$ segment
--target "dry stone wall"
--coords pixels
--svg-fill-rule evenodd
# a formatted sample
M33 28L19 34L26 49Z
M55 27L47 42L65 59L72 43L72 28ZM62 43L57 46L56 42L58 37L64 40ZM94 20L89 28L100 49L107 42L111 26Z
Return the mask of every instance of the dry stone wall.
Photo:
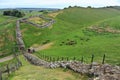
M57 61L59 62L54 62L50 63L49 67L51 68L55 68L59 67L66 68L70 69L81 74L85 74L89 76L91 76L90 80L120 80L120 66L114 66L107 64L102 64L104 65L95 63L89 64L82 63L78 61Z
M24 18L19 21L24 22L26 22L24 23L30 24L37 27L42 28L48 27L55 23L55 20L54 20L50 18L45 17L42 15L35 15L37 16L32 16L28 18ZM33 22L28 21L27 19L32 18L34 17L39 17L45 20L48 20L50 22L47 22L41 25L39 24L37 24Z
M43 60L42 60L35 56L26 52L24 52L24 55L27 60L32 64L39 66L41 66L48 67L49 65L49 63Z
M25 45L23 39L22 40L22 35L20 29L20 22L21 21L17 20L16 25L16 36L17 44L20 50L24 50L25 49Z

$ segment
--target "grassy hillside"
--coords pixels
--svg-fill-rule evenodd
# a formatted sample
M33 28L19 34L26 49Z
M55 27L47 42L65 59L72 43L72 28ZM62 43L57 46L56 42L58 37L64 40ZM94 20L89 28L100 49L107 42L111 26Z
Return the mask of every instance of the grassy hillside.
M13 50L13 48L15 45L15 29L16 23L15 25L16 20L15 22L16 18L12 17L11 17L0 15L1 19L0 17L0 57L2 57L6 56L10 54L12 54Z
M13 53L14 49L16 46L16 40L15 35L16 37L15 31L16 27L15 29L16 25L16 21L18 18L10 16L3 16L3 12L4 11L0 10L0 58L6 56L7 56ZM26 11L20 10L26 14L25 18L26 17L28 17L32 15L41 14L41 12L36 11L32 11L31 13Z
M117 16L118 15L120 14L120 11L116 10L117 9L107 8L98 9L84 8L68 8L70 9L65 9L63 13L63 14L58 15L57 18L61 20L63 20L70 23L77 24L84 26L86 26L90 24L91 26L92 22L94 25L94 23L99 21L102 20Z
M26 24L22 23L21 26L22 31L24 40L28 48L31 47L36 47L36 48L40 46L48 43L52 43L52 45L46 46L48 47L43 50L39 51L37 51L37 55L41 54L45 54L51 56L56 56L54 57L61 56L71 57L76 56L77 58L81 58L83 56L85 57L85 61L88 62L90 62L90 58L91 54L94 54L95 56L95 61L100 62L101 62L103 54L106 54L108 63L117 64L119 65L120 55L118 54L120 50L119 46L120 35L119 33L105 32L100 33L89 29L89 27L94 26L101 27L105 27L107 23L109 26L108 25L106 26L115 29L119 29L120 11L115 9L109 8L98 9L82 8L70 8L62 11L62 13L61 13L55 17L56 23L52 26L48 28L42 29L37 28L31 25ZM75 44L70 45L72 40Z

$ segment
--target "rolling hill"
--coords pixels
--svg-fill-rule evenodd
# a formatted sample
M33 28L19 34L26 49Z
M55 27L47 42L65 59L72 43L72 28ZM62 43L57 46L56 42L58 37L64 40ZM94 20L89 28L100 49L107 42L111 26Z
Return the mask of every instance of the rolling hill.
M38 56L42 54L44 54L50 56L57 57L59 56L70 57L70 58L74 56L78 58L79 59L83 56L85 57L85 61L88 62L90 62L90 57L93 53L95 56L95 61L100 62L101 62L103 54L106 54L107 57L106 60L107 63L118 64L119 66L120 55L118 54L119 52L119 43L120 37L119 39L120 34L111 32L112 31L116 31L117 28L119 33L119 27L120 11L116 9L112 8L81 8L73 7L75 8L70 8L62 10L57 12L51 13L49 13L54 15L50 16L49 14L46 16L53 17L56 21L56 22L53 26L43 29L41 29L31 25L23 23L21 25L22 32L25 43L27 47L28 48L32 47L34 48L38 48L42 45L43 47L45 43L47 45L42 51L41 49L36 52L37 57ZM97 30L101 30L101 27L104 27L102 32L97 31ZM109 28L110 30L111 31L106 30L106 26L108 30ZM96 27L100 27L98 29L96 30ZM89 28L93 27L92 28L92 29ZM104 31L105 28L106 31ZM110 25L105 25L108 24ZM52 43L51 45L49 44ZM94 28L95 26L95 30Z

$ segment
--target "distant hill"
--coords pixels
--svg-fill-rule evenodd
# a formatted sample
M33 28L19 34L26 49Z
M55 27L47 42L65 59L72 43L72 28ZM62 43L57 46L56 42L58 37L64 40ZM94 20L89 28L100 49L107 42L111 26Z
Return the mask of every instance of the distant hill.
M70 23L81 25L85 25L97 22L98 21L113 17L118 16L120 15L120 11L113 8L80 8L74 7L72 8L64 9L62 14L58 15L57 18L60 18L58 19L63 20Z
M114 9L116 9L120 10L120 6L113 6Z
M55 10L59 10L56 8L5 8L0 10L9 10L13 9L20 10L33 10L37 11L44 10L50 10L54 11Z

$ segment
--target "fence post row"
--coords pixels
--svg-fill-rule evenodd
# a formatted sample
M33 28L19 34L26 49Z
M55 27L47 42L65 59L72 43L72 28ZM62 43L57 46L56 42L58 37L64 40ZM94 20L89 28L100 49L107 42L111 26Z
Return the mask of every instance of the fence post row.
M39 56L41 57L41 58L47 61L57 61L62 60L63 61L64 60L69 61L69 57L60 57L58 56L57 58L49 56L47 56L44 54ZM94 54L92 54L91 59L91 66L92 68L92 64L94 61L94 56L95 58ZM106 54L105 56L105 54L103 55L102 64L106 63L105 62ZM84 57L82 56L80 61L81 61L82 64L84 61ZM17 59L21 65L22 67L22 64L18 58ZM77 60L76 57L71 58L74 60Z
M8 77L10 75L9 64L7 64L6 69L7 67Z

